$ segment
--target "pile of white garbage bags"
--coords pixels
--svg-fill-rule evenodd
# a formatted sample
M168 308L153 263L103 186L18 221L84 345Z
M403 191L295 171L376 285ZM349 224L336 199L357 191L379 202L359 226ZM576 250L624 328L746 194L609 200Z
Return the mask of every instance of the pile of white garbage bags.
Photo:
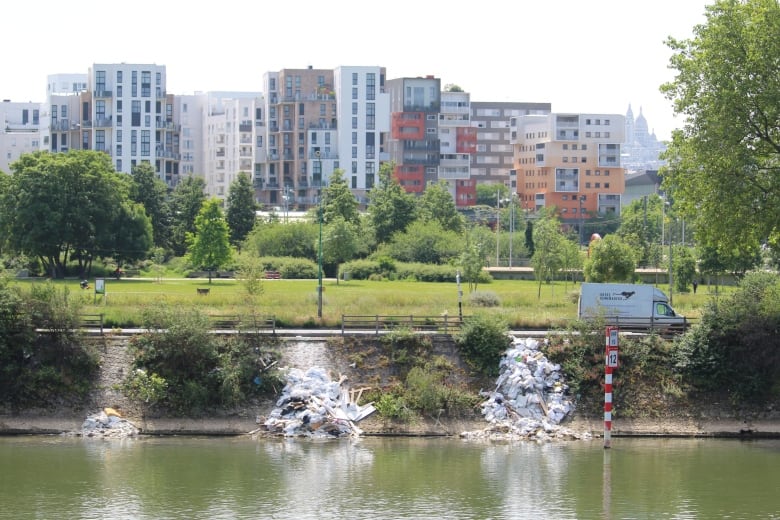
M579 437L579 435L559 426L568 413L574 409L566 394L567 387L564 382L560 370L560 365L549 362L540 349L538 339L515 337L511 346L500 361L500 374L497 380L495 392L481 392L487 399L481 406L483 416L491 425L482 432L465 432L461 437L501 437L543 440L556 438Z
M361 435L362 431L355 424L375 411L373 404L360 406L355 403L358 399L343 385L345 378L341 377L339 381L332 381L324 369L317 367L312 367L305 371L295 368L289 369L286 375L287 383L269 416L264 420L263 425L267 432L287 436L332 437Z

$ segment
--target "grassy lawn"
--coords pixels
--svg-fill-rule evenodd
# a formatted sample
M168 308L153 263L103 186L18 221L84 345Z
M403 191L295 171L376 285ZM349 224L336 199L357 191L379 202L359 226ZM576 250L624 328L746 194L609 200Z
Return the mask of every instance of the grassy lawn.
M317 280L264 280L262 294L252 298L240 281L228 279L214 279L211 284L205 279L187 279L165 278L161 280L134 278L116 280L109 278L105 280L106 296L94 295L94 289L81 290L77 280L57 280L52 283L70 288L71 294L81 299L84 313L104 313L108 324L126 327L141 326L143 309L160 304L195 306L207 314L240 315L252 312L263 315L274 315L281 327L340 327L341 315L398 315L437 316L445 313L453 317L459 316L457 283L434 283L403 281L370 281L354 280L338 282L328 279L323 281L322 322L317 317ZM579 286L570 282L557 282L542 285L541 298L537 297L538 286L536 281L499 280L478 286L478 292L494 293L501 304L497 307L479 307L471 303L467 284L462 284L462 312L465 316L481 312L501 313L511 328L542 328L550 326L563 326L576 317L576 303ZM711 297L709 288L700 286L698 294L674 294L673 301L676 311L688 317L697 318L703 306ZM46 282L35 280L18 280L21 286ZM210 290L207 295L198 294L197 288ZM661 289L668 293L668 285L659 285Z

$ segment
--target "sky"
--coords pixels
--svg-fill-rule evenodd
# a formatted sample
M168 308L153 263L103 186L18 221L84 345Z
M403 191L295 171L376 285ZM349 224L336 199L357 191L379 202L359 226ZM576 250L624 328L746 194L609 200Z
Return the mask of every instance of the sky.
M132 2L30 0L5 2L0 27L4 47L0 55L0 100L45 102L46 76L59 73L86 73L94 63L129 63L166 65L167 93L180 94L213 91L262 91L262 74L287 68L335 68L341 66L384 66L389 79L432 75L441 79L442 85L455 84L471 94L471 101L549 102L553 112L575 112L625 114L630 104L636 117L641 111L658 139L667 139L683 122L673 116L672 103L661 94L658 86L675 78L668 66L671 51L664 43L669 36L679 39L692 38L694 26L705 22L705 7L715 0L485 0L473 3L430 0L396 0L384 3L353 0L274 2L235 0L184 3L162 0L136 0Z

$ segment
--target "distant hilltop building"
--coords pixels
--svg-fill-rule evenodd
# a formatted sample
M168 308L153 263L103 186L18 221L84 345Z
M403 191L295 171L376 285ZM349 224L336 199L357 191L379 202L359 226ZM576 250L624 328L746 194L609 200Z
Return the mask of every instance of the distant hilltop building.
M630 104L625 117L626 128L625 133L626 139L623 148L623 165L629 171L658 170L665 162L660 159L660 155L666 148L666 144L658 140L654 132L649 132L647 123L640 106L640 113L635 119Z

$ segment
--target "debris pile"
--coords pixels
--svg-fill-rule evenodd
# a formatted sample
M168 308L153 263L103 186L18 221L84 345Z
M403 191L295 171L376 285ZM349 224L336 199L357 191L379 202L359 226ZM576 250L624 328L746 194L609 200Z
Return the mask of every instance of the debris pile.
M287 436L336 437L350 435L355 437L363 432L355 424L375 411L373 404L362 406L356 404L364 390L352 391L344 386L345 377L341 376L338 381L332 381L323 368L313 367L304 372L299 369L290 369L286 375L287 383L273 410L265 420L258 418L267 432Z
M550 363L539 349L539 341L531 338L514 338L513 344L506 352L500 363L500 374L498 378L495 391L480 393L488 399L481 404L482 414L490 424L485 430L474 432L464 432L461 436L465 438L491 438L496 437L513 439L548 440L559 438L578 438L582 436L558 425L574 407L566 395L567 387L562 378L559 365Z
M81 436L86 437L115 438L122 438L136 436L139 434L139 429L129 421L121 417L119 413L114 409L110 408L105 408L98 413L90 415L85 419L81 429Z

